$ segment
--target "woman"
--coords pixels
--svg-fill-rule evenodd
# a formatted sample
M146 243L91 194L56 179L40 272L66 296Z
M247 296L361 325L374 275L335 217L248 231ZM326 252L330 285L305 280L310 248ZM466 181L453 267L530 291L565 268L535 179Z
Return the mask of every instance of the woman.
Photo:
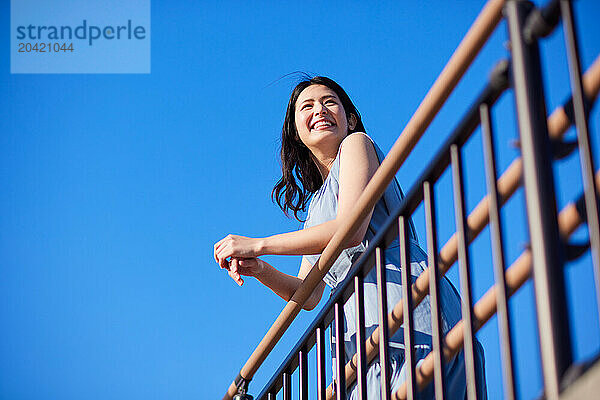
M251 238L230 234L214 245L215 260L240 287L244 281L242 276L253 276L285 300L289 300L300 285L341 223L348 215L384 156L376 144L367 136L358 111L344 90L331 79L319 76L299 82L291 94L282 131L281 161L283 175L273 190L273 198L287 215L290 210L298 220L298 212L304 211L310 200L306 221L302 230L260 238ZM350 242L304 305L306 309L313 309L320 301L326 284L333 289L344 279L353 261L363 252L390 214L400 204L402 193L395 179L352 238ZM418 363L431 351L431 318L428 297L414 310L415 344L415 356ZM399 249L397 240L385 251L388 300L388 308L393 307L401 298ZM445 333L460 319L460 299L449 281L443 279L441 285L442 323ZM464 361L461 354L446 364L447 399L465 399ZM403 333L401 328L390 340L391 389L396 392L404 380L404 360ZM375 267L365 278L365 333L369 336L378 325ZM289 255L303 255L297 278L283 273L258 257L266 254ZM356 351L354 297L345 304L345 352L347 361ZM418 244L414 227L410 221L411 274L414 280L426 267L426 256ZM368 398L380 398L380 366L378 358L367 368ZM484 388L482 349L477 342L481 381ZM433 398L433 388L430 384L422 394L422 398ZM356 390L351 389L350 399L356 398ZM484 389L478 399L486 398Z

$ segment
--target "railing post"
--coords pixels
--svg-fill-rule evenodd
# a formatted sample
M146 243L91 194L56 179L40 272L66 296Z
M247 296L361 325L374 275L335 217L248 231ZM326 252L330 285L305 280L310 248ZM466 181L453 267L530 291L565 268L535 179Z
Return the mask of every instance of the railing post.
M585 109L584 93L581 75L581 69L574 16L571 1L567 0L561 0L560 5L563 22L563 28L567 50L571 82L574 117L577 133L581 171L583 178L585 206L593 267L596 283L596 291L598 311L600 312L600 226L598 205L598 198L596 194L594 180L594 164L591 141L588 128L588 116Z
M292 398L292 390L291 377L291 373L285 372L282 377L283 383L283 389L282 387L283 395L283 400L291 400Z
M308 368L307 363L308 351L305 350L301 350L298 355L299 371L299 400L308 400L309 396L308 395Z
M387 282L385 256L382 249L379 245L375 250L376 256L377 290L378 294L378 314L380 334L379 354L381 373L381 400L390 400L390 378L391 380L389 357L389 336L387 320L388 319L387 300Z
M476 378L476 371L478 367L476 364L477 359L475 355L475 336L474 334L476 321L473 312L473 305L470 270L469 251L469 243L467 223L466 218L466 208L464 196L464 187L461 156L458 144L452 144L450 148L452 174L453 180L455 215L458 239L458 255L461 293L462 305L461 304L462 319L465 328L464 341L464 355L467 386L467 400L477 400L478 387L480 384Z
M438 253L436 219L434 190L432 182L426 181L423 185L425 211L427 243L428 267L430 272L429 291L431 310L432 346L432 352L434 355L434 388L436 400L442 400L446 397L445 388L444 364L443 347L443 334L441 314L441 304L439 292L439 281L441 278L438 262Z
M563 271L564 251L559 236L552 164L552 156L546 120L546 113L539 48L535 39L527 44L523 34L524 21L533 7L531 2L516 0L508 0L505 9L507 18L513 64L512 73L521 143L523 163L523 174L528 222L533 260L534 280L543 372L546 399L558 399L561 378L571 363L571 344L568 322Z
M346 360L345 353L345 348L344 327L345 321L343 305L342 300L334 305L335 335L335 344L336 362L335 366L336 376L336 400L346 400L345 368Z
M326 388L325 365L325 341L324 328L325 327L321 326L316 329L316 347L317 369L317 400L325 400L326 396Z
M367 400L367 383L366 379L367 369L367 360L365 344L365 317L363 277L360 274L354 277L355 287L355 293L356 327L356 333L355 337L356 341L356 351L357 357L356 370L357 394L356 398L359 400Z
M510 320L505 272L505 264L500 213L500 202L497 185L497 178L491 114L488 104L480 104L480 115L484 156L485 160L486 180L488 189L490 232L492 244L493 266L496 285L496 300L499 332L502 354L502 366L504 381L504 399L509 400L516 400L514 374L513 351L510 326Z
M402 290L403 306L405 358L405 370L407 386L407 400L413 400L418 397L416 394L417 390L414 354L414 326L413 317L412 284L411 261L408 228L409 230L409 224L406 217L400 216L398 220L401 268Z

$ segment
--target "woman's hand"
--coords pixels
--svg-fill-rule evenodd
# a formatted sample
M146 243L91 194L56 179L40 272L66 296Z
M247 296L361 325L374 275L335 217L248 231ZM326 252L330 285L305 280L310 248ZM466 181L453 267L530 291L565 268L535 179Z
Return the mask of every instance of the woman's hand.
M261 273L264 269L264 265L263 261L257 258L249 258L241 259L233 257L229 263L227 268L229 276L240 286L242 286L245 280L240 276L251 276L255 277Z
M256 257L260 255L261 239L251 238L242 236L229 234L214 245L214 253L215 261L223 268L227 268L229 265L227 259L231 257L240 259Z

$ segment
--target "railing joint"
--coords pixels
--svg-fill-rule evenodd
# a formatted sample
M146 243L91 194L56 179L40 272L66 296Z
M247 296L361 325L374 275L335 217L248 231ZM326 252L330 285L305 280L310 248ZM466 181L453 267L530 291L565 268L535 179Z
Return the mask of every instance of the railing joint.
M525 22L523 30L523 34L525 41L529 44L540 38L546 37L551 34L558 24L560 15L560 10L559 1L553 0L545 6L541 8L533 8L529 13Z
M576 243L572 242L565 243L565 255L566 261L570 262L575 260L581 257L588 250L590 245L589 240L585 241Z
M493 90L502 91L508 88L510 83L510 79L509 75L510 69L510 59L503 59L497 62L490 73L488 78L490 86Z
M561 138L557 138L553 139L550 139L550 149L554 160L561 160L566 158L570 155L577 149L579 145L577 140L569 140ZM521 145L521 141L517 139L511 142L511 146L516 149L522 150Z
M234 382L238 390L238 392L233 398L233 400L253 400L253 396L247 394L249 382L251 381L251 379L247 379L242 377L239 373L234 380Z

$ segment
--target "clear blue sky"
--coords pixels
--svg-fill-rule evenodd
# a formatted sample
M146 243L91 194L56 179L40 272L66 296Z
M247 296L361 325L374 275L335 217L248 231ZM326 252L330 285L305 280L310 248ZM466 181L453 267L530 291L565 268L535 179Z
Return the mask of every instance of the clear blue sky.
M276 79L297 70L330 76L344 86L363 115L367 131L387 153L480 10L483 1L386 2L368 5L357 2L275 2L259 5L238 1L217 5L200 2L151 2L151 74L142 75L112 74L11 75L9 57L9 1L0 4L0 52L0 155L0 399L219 399L283 307L283 301L251 279L241 289L213 262L213 243L229 233L262 236L300 228L270 201L270 192L279 175L278 138L293 78ZM505 56L506 27L502 23L397 176L407 190L479 91L495 61ZM580 360L600 351L600 333L589 257L567 267L569 304L573 312L575 356ZM525 399L539 395L541 385L531 285L527 285L510 303L515 312L518 388ZM542 53L549 111L564 101L570 91L561 29L544 42ZM576 1L583 67L587 68L600 52L599 4L592 0ZM508 91L494 110L500 169L504 169L519 152L510 145L517 136L512 94ZM317 311L302 314L256 375L250 390L256 396ZM521 190L505 209L508 263L514 261L527 241ZM485 192L479 131L466 147L469 210L473 208ZM486 350L488 389L496 399L502 385L496 323L492 321L478 335ZM477 298L493 283L487 229L471 248ZM578 159L574 156L555 164L560 208L580 192ZM441 200L439 241L443 244L454 230L449 178L446 173L437 189ZM267 257L287 273L295 273L300 260L292 257ZM590 119L598 167L598 126L600 118L597 106ZM423 213L414 216L422 243L424 239ZM458 287L456 267L449 274Z

